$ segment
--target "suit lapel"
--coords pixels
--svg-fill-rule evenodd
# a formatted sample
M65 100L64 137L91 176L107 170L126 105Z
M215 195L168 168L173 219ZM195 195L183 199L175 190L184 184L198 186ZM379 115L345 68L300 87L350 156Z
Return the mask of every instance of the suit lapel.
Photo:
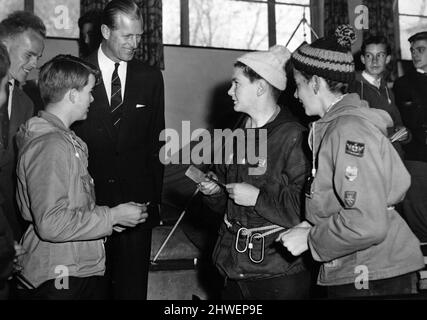
M111 121L110 113L109 108L110 106L105 88L104 82L101 73L99 79L99 80L94 89L92 93L94 98L93 109L89 110L96 114L96 117L100 119L104 126L109 136L112 140L116 141L116 137ZM93 54L89 56L87 60L94 65L100 70L97 55L98 51L96 50Z
M135 74L132 70L132 61L130 61L127 65L126 81L125 88L124 101L123 117L127 117L127 115L135 105L134 103L135 101L135 95L137 92L135 87L134 89L134 86L137 82L135 78ZM141 86L138 87L141 88Z
M129 115L132 111L132 109L136 107L136 99L135 97L139 94L137 90L140 90L141 86L138 82L142 79L137 79L134 71L132 67L132 61L127 62L127 71L126 76L125 91L123 103L123 110L122 119L119 131L119 145L122 140L127 138L122 135L126 135L126 130L123 130L127 123L128 123L127 118L128 120ZM139 84L137 89L136 84Z
M10 120L9 125L9 144L11 143L14 135L18 130L19 129L19 125L24 122L24 118L25 114L24 110L22 110L22 97L23 93L22 93L21 89L16 86L15 86L13 90L12 95L13 106L11 110ZM6 103L6 109L7 107L7 101Z

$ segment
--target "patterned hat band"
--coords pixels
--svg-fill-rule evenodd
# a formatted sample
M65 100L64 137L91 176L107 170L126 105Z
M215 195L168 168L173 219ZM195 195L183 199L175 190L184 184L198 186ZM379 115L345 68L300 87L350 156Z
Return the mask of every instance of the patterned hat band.
M317 75L329 80L347 83L351 82L354 78L355 67L352 55L349 51L348 53L320 48L316 48L304 43L292 55L292 61L296 69L312 75Z

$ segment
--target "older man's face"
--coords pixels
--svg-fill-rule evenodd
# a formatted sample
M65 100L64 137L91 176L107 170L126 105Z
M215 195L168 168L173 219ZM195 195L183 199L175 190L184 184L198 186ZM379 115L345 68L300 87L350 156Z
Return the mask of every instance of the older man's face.
M25 82L30 71L36 68L38 60L42 55L44 48L44 38L38 33L32 30L26 30L26 31L10 39L5 40L5 44L8 50L11 61L10 74L12 78L20 82Z
M106 55L112 60L116 62L123 61L129 61L133 58L140 41L143 33L142 22L141 20L136 20L124 14L119 14L116 18L116 29L110 29L104 25L103 30L104 44L103 48Z

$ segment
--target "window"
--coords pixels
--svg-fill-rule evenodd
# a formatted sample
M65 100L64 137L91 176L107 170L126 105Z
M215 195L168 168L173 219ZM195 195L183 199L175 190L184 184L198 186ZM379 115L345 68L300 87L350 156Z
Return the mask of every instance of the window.
M277 43L280 44L286 45L289 40L288 49L294 51L304 40L311 44L311 31L308 25L311 25L310 9L309 4L310 0L303 1L298 1L298 5L294 4L287 4L282 1L276 3L276 35ZM291 38L292 33L296 30L295 35ZM303 21L304 17L306 21Z
M308 23L310 19L310 0L292 0L288 1L262 0L163 0L163 40L165 44L187 45L255 50L266 50L270 46L276 43L286 45L294 31L296 31L289 44L291 50L295 49L304 39L304 29L306 34L306 41L311 42L309 27L302 23L299 25L304 13Z
M407 60L411 60L410 47L408 40L410 36L418 32L427 30L427 0L413 0L409 1L405 0L398 0L399 10L399 22L400 38L401 58Z
M0 0L0 9L1 7L0 14L0 21L7 17L11 12L18 10L24 10L24 0Z
M79 30L77 22L80 15L80 0L47 0L39 1L31 0L33 1L17 0L0 0L0 20L2 20L15 10L24 10L32 11L42 19L46 26L48 37L75 38L79 38Z

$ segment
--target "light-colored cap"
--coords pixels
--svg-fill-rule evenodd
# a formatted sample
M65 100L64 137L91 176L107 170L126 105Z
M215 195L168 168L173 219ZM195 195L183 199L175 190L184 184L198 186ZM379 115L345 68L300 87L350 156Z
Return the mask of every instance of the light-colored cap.
M276 45L271 47L268 51L258 51L245 54L236 60L248 66L273 86L278 89L283 91L286 87L286 77L285 64L290 59L291 55L290 51L285 47L280 45Z

